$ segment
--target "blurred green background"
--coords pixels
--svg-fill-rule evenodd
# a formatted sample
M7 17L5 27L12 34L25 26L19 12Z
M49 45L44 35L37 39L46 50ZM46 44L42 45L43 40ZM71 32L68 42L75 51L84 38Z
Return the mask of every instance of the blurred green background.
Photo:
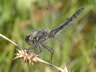
M0 32L12 40L19 45L25 48L29 48L30 46L24 41L25 37L33 31L39 29L52 29L58 26L68 18L74 14L74 12L83 7L84 9L82 13L67 27L53 39L50 39L44 43L55 50L53 58L53 64L63 68L65 64L67 66L70 71L71 72L96 72L96 0L0 0ZM13 60L13 59L15 56L17 47L16 47L12 44L9 42L5 40L0 37L0 72L57 72L55 69L47 65L39 63L38 62L35 66L29 65L19 60ZM49 60L50 54L48 51L43 48L41 48L45 50L41 53L41 58L47 61Z

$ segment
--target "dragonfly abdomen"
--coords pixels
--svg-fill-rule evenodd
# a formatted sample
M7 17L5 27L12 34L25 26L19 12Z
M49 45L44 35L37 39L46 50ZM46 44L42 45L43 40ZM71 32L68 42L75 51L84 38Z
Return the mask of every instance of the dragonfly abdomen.
M68 24L74 20L76 17L77 19L78 14L79 16L80 14L84 8L81 8L75 12L68 20L67 18L67 21L62 24L58 27L50 31L51 34L55 34L59 32L61 30Z

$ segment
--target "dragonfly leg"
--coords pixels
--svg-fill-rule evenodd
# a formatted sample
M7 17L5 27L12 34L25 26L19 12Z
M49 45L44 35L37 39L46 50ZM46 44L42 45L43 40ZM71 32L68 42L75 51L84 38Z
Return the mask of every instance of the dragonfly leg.
M41 43L42 46L48 50L51 54L50 61L49 61L52 65L52 60L54 51L53 48L51 48Z
M39 52L35 52L36 54L40 54L42 51L40 47L40 45L36 45L38 46L34 45L36 46L31 47L28 49L26 50L29 52L31 52L33 50L31 49L38 48Z
M42 51L40 47L40 45L38 45L39 51L38 55L39 54L42 52Z
M30 51L36 47L37 46L33 46L32 48L32 46L27 50Z

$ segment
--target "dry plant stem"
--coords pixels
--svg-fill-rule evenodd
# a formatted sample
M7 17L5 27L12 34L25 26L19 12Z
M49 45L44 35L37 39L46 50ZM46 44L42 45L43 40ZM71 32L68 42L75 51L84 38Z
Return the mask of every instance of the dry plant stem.
M68 70L66 66L65 67L64 69L61 68L47 62L39 58L38 55L35 54L31 52L30 54L27 50L18 50L18 51L15 58L13 59L18 59L27 63L30 64L34 65L37 61L38 62L46 64L56 69L57 71L62 72L68 72Z
M66 66L65 65L64 69L61 68L49 63L37 57L37 61L39 61L40 62L51 66L58 70L60 72L68 72L68 70Z
M37 61L51 66L58 70L60 72L68 72L68 70L66 66L65 67L64 69L61 68L49 63L37 57L37 59L36 57ZM20 48L20 50L24 49L18 45L14 42L5 36L0 33L0 37L1 37L6 40L10 42L15 45L15 46Z
M1 37L6 40L10 42L16 46L17 47L21 49L23 49L21 47L11 40L2 34L0 32L0 37Z

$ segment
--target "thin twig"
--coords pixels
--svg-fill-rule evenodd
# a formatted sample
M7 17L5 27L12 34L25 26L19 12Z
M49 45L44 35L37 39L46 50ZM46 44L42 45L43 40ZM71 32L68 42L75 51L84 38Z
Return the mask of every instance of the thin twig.
M40 62L51 66L58 70L60 72L68 72L68 70L66 66L65 65L64 69L61 68L55 65L49 63L37 57L37 60Z
M23 48L21 47L11 40L7 37L0 33L0 37L1 37L6 40L12 43L13 44L17 47L21 49Z

